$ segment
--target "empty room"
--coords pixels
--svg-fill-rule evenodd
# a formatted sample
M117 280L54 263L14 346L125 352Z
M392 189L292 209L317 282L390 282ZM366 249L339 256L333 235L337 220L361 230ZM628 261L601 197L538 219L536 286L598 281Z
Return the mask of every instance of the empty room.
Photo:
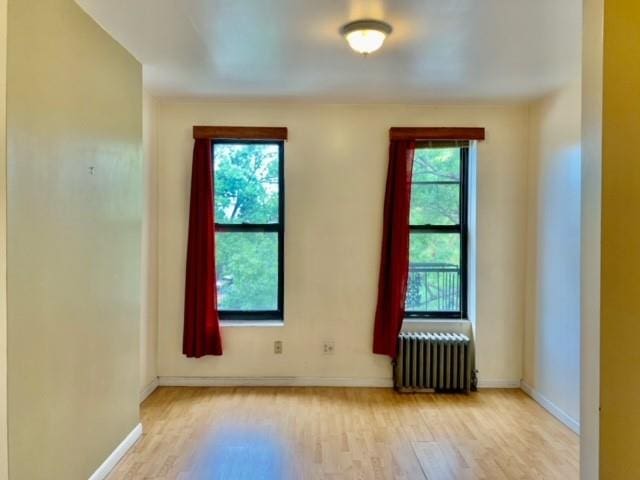
M640 295L640 227L633 212L640 203L640 149L633 133L640 124L640 3L627 0L0 0L0 480L261 480L408 480L639 479L640 398L637 299Z

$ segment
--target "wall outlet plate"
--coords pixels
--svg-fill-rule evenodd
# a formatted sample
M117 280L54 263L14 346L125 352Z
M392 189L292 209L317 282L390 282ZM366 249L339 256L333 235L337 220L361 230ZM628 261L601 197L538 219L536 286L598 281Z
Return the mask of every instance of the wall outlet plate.
M282 354L283 352L283 344L281 340L277 340L275 341L274 342L274 354Z
M323 344L323 353L326 355L330 355L334 354L335 350L335 342L333 341L325 341Z

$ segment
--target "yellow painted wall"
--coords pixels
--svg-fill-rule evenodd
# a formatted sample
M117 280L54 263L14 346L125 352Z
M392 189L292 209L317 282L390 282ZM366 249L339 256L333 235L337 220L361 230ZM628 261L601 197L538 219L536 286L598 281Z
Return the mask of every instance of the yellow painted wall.
M156 112L156 100L145 91L143 97L143 214L142 233L141 286L140 365L140 392L142 398L153 388L157 379L157 312L158 272L157 268L158 256L157 174L157 141L155 116Z
M9 471L11 480L71 480L88 478L139 421L139 366L142 125L142 101L141 68L138 62L98 26L71 0L9 0L8 21L7 117L8 165L8 353Z
M580 467L582 480L597 480L599 467L599 427L600 317L601 223L602 143L602 65L603 43L603 0L584 0L583 5L582 97L581 168L581 337L581 369L580 440Z
M638 313L638 300L640 296L640 226L638 211L640 207L640 144L637 139L640 127L640 4L637 0L606 0L604 15L604 46L603 137L601 318L601 361L600 478L607 480L640 479L640 458L637 447L640 436L640 348L637 341L640 336L640 317Z
M6 480L8 476L8 453L7 422L7 377L6 336L7 332L6 301L6 72L7 32L7 0L0 0L0 480Z
M476 262L477 279L476 326L477 367L482 384L518 385L522 374L522 345L524 306L524 263L526 236L527 105L338 105L303 103L225 103L160 100L157 107L158 135L159 294L158 369L159 377L300 377L305 381L350 379L354 382L388 384L392 381L389 359L371 352L379 263L381 226L388 153L388 130L390 126L485 126L488 139L478 143ZM181 353L184 298L184 272L188 219L190 174L193 146L192 125L280 125L289 127L289 139L285 146L285 315L283 327L244 327L227 326L223 328L224 356L188 359ZM335 354L323 355L322 341L335 340ZM273 355L273 340L283 340L284 354Z

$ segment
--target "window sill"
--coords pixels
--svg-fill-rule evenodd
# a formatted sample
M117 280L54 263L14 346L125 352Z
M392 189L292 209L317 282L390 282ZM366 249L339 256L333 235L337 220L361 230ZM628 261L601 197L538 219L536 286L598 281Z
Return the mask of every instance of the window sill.
M283 327L284 325L283 320L220 320L220 326L224 328L231 327Z
M402 330L404 332L442 332L472 334L472 323L467 319L446 319L426 318L420 319L412 318L408 318L403 321Z
M454 318L420 318L412 317L410 318L405 318L403 322L405 325L409 325L434 324L467 324L471 321L467 318L458 319Z

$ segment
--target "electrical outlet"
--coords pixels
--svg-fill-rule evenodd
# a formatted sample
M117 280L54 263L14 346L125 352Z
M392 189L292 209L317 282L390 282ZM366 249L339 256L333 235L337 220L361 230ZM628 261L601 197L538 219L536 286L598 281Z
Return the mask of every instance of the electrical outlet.
M325 341L323 345L323 353L326 355L330 355L334 353L335 349L335 342L331 341Z
M274 354L282 354L283 352L283 345L282 341L278 340L274 342Z

